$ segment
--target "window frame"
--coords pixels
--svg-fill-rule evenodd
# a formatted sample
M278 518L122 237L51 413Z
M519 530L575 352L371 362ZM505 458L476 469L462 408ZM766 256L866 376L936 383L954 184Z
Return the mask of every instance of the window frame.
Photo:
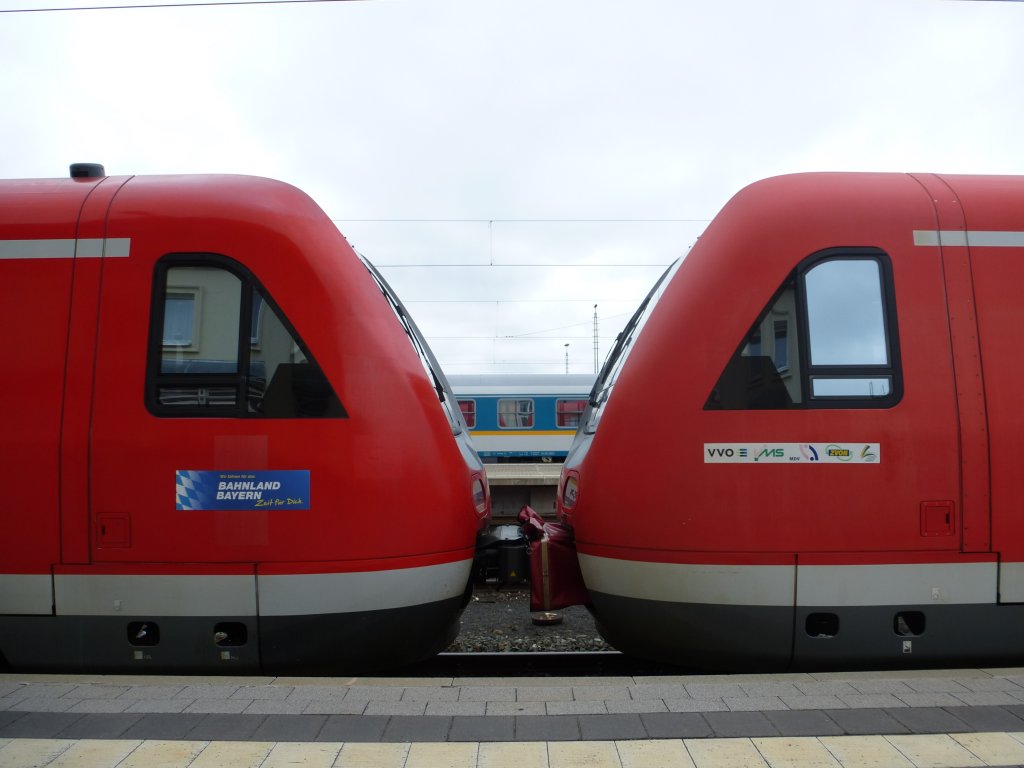
M583 422L582 418L587 406L588 401L586 397L560 397L555 399L555 425L557 429L568 430L578 430ZM559 411L559 403L579 403L579 411ZM560 419L564 416L575 416L577 422L575 426L562 424Z
M799 338L798 343L801 360L801 388L804 400L799 406L806 409L841 408L891 408L902 399L902 379L894 281L890 257L881 248L856 248L832 248L817 252L804 260L795 270L797 295ZM837 261L869 261L875 261L878 269L883 334L887 363L814 364L811 359L810 318L806 277L813 269L826 263ZM813 383L814 379L833 380L841 379L866 380L888 378L890 382L890 393L881 396L845 395L813 395Z
M475 398L456 398L460 413L467 429L471 430L476 428L477 414L477 404ZM464 403L472 406L468 412L462 407ZM468 413L472 415L472 423L467 417Z
M499 429L506 430L531 430L536 428L536 405L533 398L519 397L514 396L510 397L499 398L496 405L497 411L497 425ZM503 413L501 407L501 403L507 401L516 402L517 406L513 414L518 422L523 414L519 409L518 404L526 402L530 403L529 417L530 421L529 425L523 426L519 425L509 426L502 426L502 419Z
M719 374L705 403L704 410L816 410L839 409L882 409L895 407L903 398L903 383L894 277L890 258L886 252L876 247L830 247L814 253L800 261L786 277L744 335L727 364ZM810 331L806 276L816 267L829 261L855 261L873 260L877 265L879 281L883 329L888 362L881 364L812 364L810 356ZM742 353L754 329L761 327L790 286L794 292L795 325L798 336L796 347L801 400L777 407L723 407L717 403L715 396L725 372ZM816 379L829 380L843 379L866 380L887 378L891 381L889 393L881 396L841 395L813 395L812 381ZM780 376L792 375L793 361L790 357L786 370L778 372Z
M166 254L157 261L153 268L144 399L147 410L153 415L162 418L242 418L246 419L315 418L348 418L347 411L332 384L328 383L340 407L340 413L319 417L299 416L289 417L250 412L248 406L252 351L259 351L251 337L253 296L258 293L262 298L263 305L269 307L310 364L326 376L297 331L256 276L240 262L222 254L195 252ZM168 272L177 267L214 268L224 270L238 279L240 291L236 357L238 369L233 373L167 373L162 370L163 352L168 347L185 350L190 348L163 344L163 338ZM161 388L233 388L235 392L234 404L207 406L171 405L159 402ZM193 342L200 331L197 325L193 330ZM172 292L184 293L174 285Z

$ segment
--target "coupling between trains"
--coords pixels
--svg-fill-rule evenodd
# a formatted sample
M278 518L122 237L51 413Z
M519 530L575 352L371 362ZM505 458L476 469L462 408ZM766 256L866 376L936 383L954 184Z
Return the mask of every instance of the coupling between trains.
M806 172L757 181L735 194L689 251L666 270L618 335L599 373L582 382L447 377L400 297L307 194L283 182L244 176L111 176L97 164L76 164L68 178L0 180L0 319L19 333L18 373L0 383L9 410L0 439L7 475L0 556L0 663L13 670L293 673L366 672L427 659L450 645L473 580L531 581L531 607L586 604L606 641L632 656L715 671L1019 663L1024 645L1024 520L1016 458L1023 435L1018 330L1024 319L1024 176ZM520 504L508 475L532 467L549 469L544 503ZM492 529L496 503L520 519Z

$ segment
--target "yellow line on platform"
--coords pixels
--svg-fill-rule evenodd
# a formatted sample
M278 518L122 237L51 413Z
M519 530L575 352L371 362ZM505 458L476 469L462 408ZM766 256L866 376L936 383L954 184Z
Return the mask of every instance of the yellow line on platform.
M964 768L971 766L1024 764L1024 733L967 733L959 734L647 740L623 741L388 743L265 742L20 739L0 739L0 768L273 768L304 766L308 768L793 768L872 768L882 766L901 768Z

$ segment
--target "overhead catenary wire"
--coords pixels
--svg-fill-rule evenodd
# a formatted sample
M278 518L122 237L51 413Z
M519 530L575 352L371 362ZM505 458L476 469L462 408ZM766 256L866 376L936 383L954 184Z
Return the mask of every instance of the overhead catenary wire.
M201 0L197 2L171 2L62 6L52 6L36 8L24 8L0 9L0 13L12 14L19 13L43 13L97 11L116 11L158 9L200 8L240 6L320 4L325 4L362 1L360 0Z
M195 2L166 2L90 5L66 6L50 6L35 8L27 7L0 9L0 14L46 13L92 11L118 11L160 9L201 8L243 6L277 5L277 6L323 4L335 4L368 0L199 0ZM1024 2L1024 0L944 0L948 2Z

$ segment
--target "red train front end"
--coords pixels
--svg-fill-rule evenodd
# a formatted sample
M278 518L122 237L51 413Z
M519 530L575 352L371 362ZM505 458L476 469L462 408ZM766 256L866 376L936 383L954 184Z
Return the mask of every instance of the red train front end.
M1024 181L1014 177L950 177L873 174L807 174L761 181L735 196L628 327L600 379L563 473L560 511L574 529L580 564L601 633L622 651L688 666L721 669L943 664L1018 659L1024 634L1021 520L1013 505L1019 481L1010 468L1022 420L1012 394L1021 370L1009 336L1024 318L1017 295L1024 284Z
M5 502L0 580L0 652L11 668L119 671L293 672L362 671L414 661L442 650L454 636L468 584L477 533L488 522L489 502L483 468L464 433L451 391L398 300L355 254L330 220L307 196L286 184L247 177L97 177L0 183L0 240L4 327L23 329L21 376L5 379L5 400L19 404L2 438L6 468L21 480Z

